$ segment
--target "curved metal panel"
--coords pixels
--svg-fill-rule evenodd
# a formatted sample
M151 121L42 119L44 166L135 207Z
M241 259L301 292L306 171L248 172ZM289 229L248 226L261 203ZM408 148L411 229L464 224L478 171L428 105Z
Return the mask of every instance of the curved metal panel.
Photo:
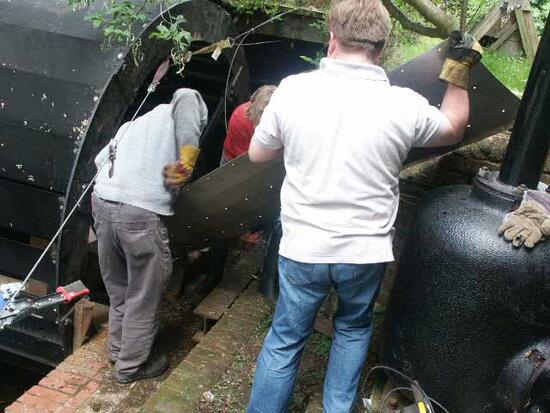
M279 190L284 177L284 168L281 160L263 165L252 165L245 155L193 183L180 194L177 205L178 216L169 220L172 234L172 245L178 254L207 245L213 240L229 238L252 228L266 224L278 214L280 209L280 201ZM480 65L472 72L474 88L471 93L471 117L470 126L462 143L453 147L439 148L416 148L411 151L406 163L417 161L451 151L456 148L486 137L510 127L517 111L519 100L484 67ZM435 106L441 102L447 84L438 80L444 57L442 51L446 48L442 44L397 69L388 75L393 85L412 88L425 96Z

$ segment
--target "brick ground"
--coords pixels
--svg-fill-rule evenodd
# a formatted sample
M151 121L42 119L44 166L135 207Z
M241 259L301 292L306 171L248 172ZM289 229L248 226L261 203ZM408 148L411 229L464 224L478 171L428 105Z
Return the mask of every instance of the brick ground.
M24 394L14 403L5 409L5 413L75 413L77 409L86 403L89 399L102 385L102 374L108 365L104 351L105 347L106 331L102 332L95 336L91 342L82 347L64 361L60 365Z
M247 343L259 324L270 312L270 308L266 301L257 291L257 286L255 281L248 288L233 304L226 313L195 348L190 352L186 358L161 385L158 390L148 400L140 413L153 413L194 412L204 393L211 389L220 379L233 362L235 354L239 352Z

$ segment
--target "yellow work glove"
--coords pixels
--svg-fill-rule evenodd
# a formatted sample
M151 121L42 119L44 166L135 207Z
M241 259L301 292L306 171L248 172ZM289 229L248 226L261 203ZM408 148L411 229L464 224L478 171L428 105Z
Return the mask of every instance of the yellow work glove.
M449 37L450 50L444 64L439 78L442 80L467 90L471 88L471 68L477 64L481 59L483 54L483 50L480 44L469 34L465 32L453 31Z
M516 247L524 246L531 249L545 237L550 237L550 213L540 204L533 200L524 200L518 209L506 217L502 225L499 227L498 234L503 235L506 240L510 242Z
M187 144L180 147L180 163L187 169L193 171L195 167L198 157L200 153L200 149L192 144Z
M163 171L164 181L167 186L177 188L183 186L191 177L200 152L200 149L193 145L189 144L181 146L180 150L180 159L176 162L165 166Z

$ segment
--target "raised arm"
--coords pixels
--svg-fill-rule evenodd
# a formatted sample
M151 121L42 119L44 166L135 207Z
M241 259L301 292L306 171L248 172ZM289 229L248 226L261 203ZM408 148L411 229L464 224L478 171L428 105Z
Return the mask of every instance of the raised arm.
M459 143L462 139L469 119L469 90L471 86L471 68L481 60L482 56L482 49L478 42L469 34L455 31L451 34L449 39L450 47L449 54L444 64L440 77L441 80L446 81L448 85L440 110L448 121L447 125L443 127L440 136L432 142L431 146L447 146Z
M448 146L456 144L462 140L469 118L469 92L466 90L453 84L449 84L446 91L441 107L440 111L444 114L448 121L448 123L437 140L434 142L434 146Z

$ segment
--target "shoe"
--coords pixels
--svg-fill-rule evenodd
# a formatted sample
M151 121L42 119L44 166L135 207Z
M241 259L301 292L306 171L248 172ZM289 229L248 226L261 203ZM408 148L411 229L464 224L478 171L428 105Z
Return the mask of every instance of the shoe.
M159 376L164 373L167 369L169 365L168 361L165 355L161 355L156 357L148 359L135 373L129 374L121 374L117 371L115 374L116 381L121 384L128 384L134 382L138 380L146 379L150 379Z

